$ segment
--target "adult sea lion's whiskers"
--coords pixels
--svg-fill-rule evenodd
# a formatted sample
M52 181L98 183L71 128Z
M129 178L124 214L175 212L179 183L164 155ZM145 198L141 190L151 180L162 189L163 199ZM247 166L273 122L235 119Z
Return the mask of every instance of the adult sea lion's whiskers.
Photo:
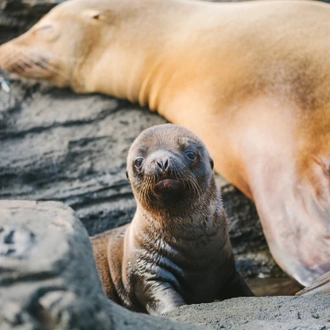
M17 61L17 59L22 53L19 48L14 47L13 52L4 52L0 53L0 63L2 63L1 65L4 69L11 70L11 68L14 68L14 65ZM10 44L9 44L5 47L12 48L13 48L13 46Z
M36 65L37 65L46 70L62 77L66 80L70 79L69 78L69 75L65 74L63 70L60 69L60 67L56 67L55 65L50 63L47 59L43 58L41 58L37 61L35 61L32 59Z
M49 59L44 56L40 55L38 51L30 48L26 46L18 45L13 45L9 43L5 46L9 49L2 53L0 51L0 60L2 63L2 67L9 70L13 70L22 72L26 72L28 68L32 71L37 67L45 71L53 73L62 77L67 80L69 79L69 75L66 75L64 71L59 67L51 63L50 60L54 62L59 62L50 57ZM76 60L77 64L80 60Z

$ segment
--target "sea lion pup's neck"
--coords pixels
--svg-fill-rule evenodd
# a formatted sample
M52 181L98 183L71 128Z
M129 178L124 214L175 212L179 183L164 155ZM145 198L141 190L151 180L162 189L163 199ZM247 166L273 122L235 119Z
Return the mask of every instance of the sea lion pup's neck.
M204 236L209 238L211 234L218 231L220 226L225 227L225 212L222 206L220 194L216 187L213 175L209 182L209 186L207 191L198 191L199 197L183 199L177 202L165 201L158 201L148 205L145 202L143 207L139 201L136 214L140 217L139 221L139 226L148 227L148 232L158 233L159 236L169 242L175 238L175 241L189 237L189 240L198 238L200 239ZM134 218L131 225L134 226ZM221 218L218 217L221 213Z

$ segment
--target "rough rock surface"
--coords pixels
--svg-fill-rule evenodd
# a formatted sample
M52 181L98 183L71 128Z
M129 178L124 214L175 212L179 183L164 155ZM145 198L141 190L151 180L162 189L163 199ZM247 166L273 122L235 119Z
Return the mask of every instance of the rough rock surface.
M275 330L299 330L303 329L314 330L321 330L330 329L330 294L319 294L306 297L280 297L236 298L217 303L194 305L181 307L165 315L173 319L209 327L213 329L225 329L256 330L260 329Z
M86 230L70 208L61 203L53 202L38 203L31 201L0 201L0 329L40 330L91 329L111 329L122 330L126 329L175 330L202 329L201 327L188 325L173 321L141 314L130 312L108 300L103 293L92 255L91 245Z

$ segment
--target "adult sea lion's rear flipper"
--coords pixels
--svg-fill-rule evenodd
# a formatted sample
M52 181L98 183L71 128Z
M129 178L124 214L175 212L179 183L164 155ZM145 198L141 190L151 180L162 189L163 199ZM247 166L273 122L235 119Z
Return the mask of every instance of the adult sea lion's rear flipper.
M330 293L330 271L321 276L316 280L309 286L298 292L296 295L307 295L317 293Z

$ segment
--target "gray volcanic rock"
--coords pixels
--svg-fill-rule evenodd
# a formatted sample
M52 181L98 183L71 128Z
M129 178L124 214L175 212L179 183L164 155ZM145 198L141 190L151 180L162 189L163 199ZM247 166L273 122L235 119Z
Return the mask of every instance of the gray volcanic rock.
M260 329L275 330L296 330L300 329L317 330L321 330L330 329L330 293L328 294L318 294L305 297L262 297L256 298L252 297L246 298L236 298L216 303L184 306L164 315L165 316L177 320L205 326L215 329L225 329L256 330Z
M202 329L201 327L182 324L161 318L130 312L108 300L103 293L93 258L91 246L86 230L70 208L58 202L0 201L0 328L4 330L9 329L31 330L98 329L111 329L122 330L126 329L175 330Z

